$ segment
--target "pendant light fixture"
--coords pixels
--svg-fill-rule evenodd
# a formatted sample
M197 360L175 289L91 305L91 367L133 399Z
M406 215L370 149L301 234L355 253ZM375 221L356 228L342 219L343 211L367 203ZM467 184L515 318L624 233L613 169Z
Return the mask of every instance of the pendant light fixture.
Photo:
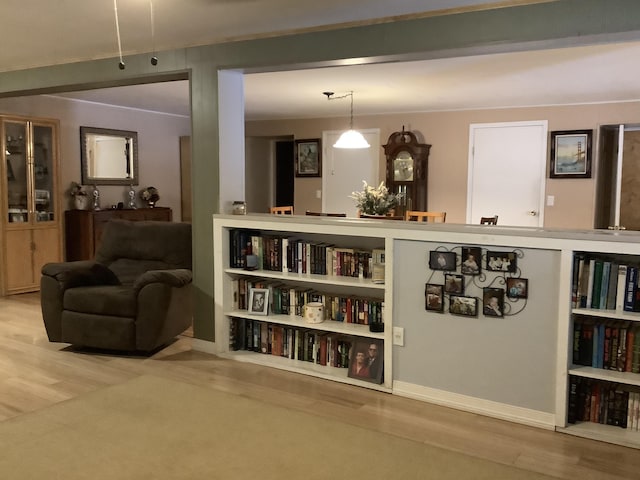
M350 113L350 129L342 133L341 135L334 145L334 148L349 149L359 149L370 148L370 145L361 133L353 129L353 91L338 97L333 97L334 92L322 92L326 95L328 100L335 100L350 97L351 102Z

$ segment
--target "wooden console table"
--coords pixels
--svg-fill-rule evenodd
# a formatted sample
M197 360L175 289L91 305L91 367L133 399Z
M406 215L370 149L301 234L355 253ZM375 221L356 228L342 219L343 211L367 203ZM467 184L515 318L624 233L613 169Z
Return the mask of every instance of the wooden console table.
M159 221L172 221L172 209L165 207L157 207L153 208L125 209L108 209L96 211L78 210L65 210L65 232L66 260L69 261L93 259L105 226L109 220L116 218L134 221L150 220Z

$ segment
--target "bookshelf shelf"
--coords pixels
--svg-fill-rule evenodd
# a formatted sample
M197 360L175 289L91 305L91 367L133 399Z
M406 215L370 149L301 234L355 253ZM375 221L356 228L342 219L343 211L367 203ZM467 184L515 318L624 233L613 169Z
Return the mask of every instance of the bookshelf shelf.
M640 432L613 426L590 422L583 422L565 427L557 427L555 431L585 438L602 441L633 448L640 448Z
M385 386L363 381L348 377L348 369L325 366L303 361L286 359L286 358L265 354L247 351L233 351L218 355L224 358L267 366L284 370L313 376L335 381L354 385L385 392L391 393L391 388Z
M265 270L248 270L236 268L227 268L224 272L232 275L270 279L286 282L304 283L348 287L363 288L375 290L384 291L386 285L378 283L373 283L371 279L368 279L330 275L306 274L301 274L290 272L281 272ZM637 319L640 320L640 314Z
M584 308L576 308L571 311L575 314L581 315L604 318L620 320L626 320L636 322L640 322L640 313L633 312L629 312L613 310L592 309Z
M309 223L304 220L288 222L266 222L256 217L214 218L214 274L216 286L215 301L216 315L215 352L226 358L263 365L391 393L392 385L391 317L385 314L393 300L391 283L373 283L374 265L382 265L388 281L389 265L375 263L374 259L392 246L392 239L374 234L367 228L321 228L319 223ZM377 369L370 382L349 376L349 368L344 368L356 351L367 351L370 343L378 344L383 372ZM326 313L343 321L328 319L320 323L307 323L301 315L300 306L311 301L323 301ZM270 304L267 316L249 312L248 293L252 287L268 289ZM384 332L371 332L369 324L381 320L384 324ZM245 270L247 255L254 255L252 262L258 268ZM327 366L320 363L343 366Z
M628 385L640 386L640 373L622 372L591 367L574 365L569 369L569 374L578 376Z

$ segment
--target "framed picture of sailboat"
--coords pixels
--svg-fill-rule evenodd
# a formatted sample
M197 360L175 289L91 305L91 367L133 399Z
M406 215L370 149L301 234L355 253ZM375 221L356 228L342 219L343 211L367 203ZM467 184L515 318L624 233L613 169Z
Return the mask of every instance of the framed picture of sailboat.
M591 178L592 136L593 130L574 130L572 131L552 131L550 135L550 178Z

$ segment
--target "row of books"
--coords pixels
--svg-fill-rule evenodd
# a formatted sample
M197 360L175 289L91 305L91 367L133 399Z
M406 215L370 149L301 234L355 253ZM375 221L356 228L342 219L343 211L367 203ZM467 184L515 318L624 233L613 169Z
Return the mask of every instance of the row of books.
M285 236L273 235L242 229L231 229L230 234L230 267L235 268L247 268L247 256L252 255L256 257L255 262L257 267L269 271L293 272L297 273L369 278L373 278L374 263L384 262L384 249L363 250L359 249L338 247L324 243L307 241Z
M640 312L640 292L638 282L639 274L638 265L625 264L615 260L602 257L594 257L583 254L575 254L574 259L572 293L573 308L588 308L635 312Z
M348 368L350 351L353 343L353 338L348 336L315 330L291 327L242 318L233 318L230 324L230 350L246 350L324 365L340 368Z
M608 321L597 321L590 318L576 317L574 321L573 336L573 364L624 372L640 373L640 326L638 322L612 320Z
M279 314L303 316L302 307L309 302L321 302L324 306L324 320L367 325L384 323L383 312L384 301L375 298L322 293L309 288L293 287L279 283L251 277L242 277L233 280L232 285L234 296L234 309L239 310L248 310L250 290L256 288L269 290L269 305L268 312L275 315Z
M568 423L573 424L581 422L590 422L622 427L634 431L639 431L640 413L640 390L630 389L626 386L615 383L574 376L570 376L569 389Z
M627 265L622 265L618 262L607 259L580 254L576 254L574 258L572 292L573 308L587 308L615 310L618 304L622 305L626 282Z

